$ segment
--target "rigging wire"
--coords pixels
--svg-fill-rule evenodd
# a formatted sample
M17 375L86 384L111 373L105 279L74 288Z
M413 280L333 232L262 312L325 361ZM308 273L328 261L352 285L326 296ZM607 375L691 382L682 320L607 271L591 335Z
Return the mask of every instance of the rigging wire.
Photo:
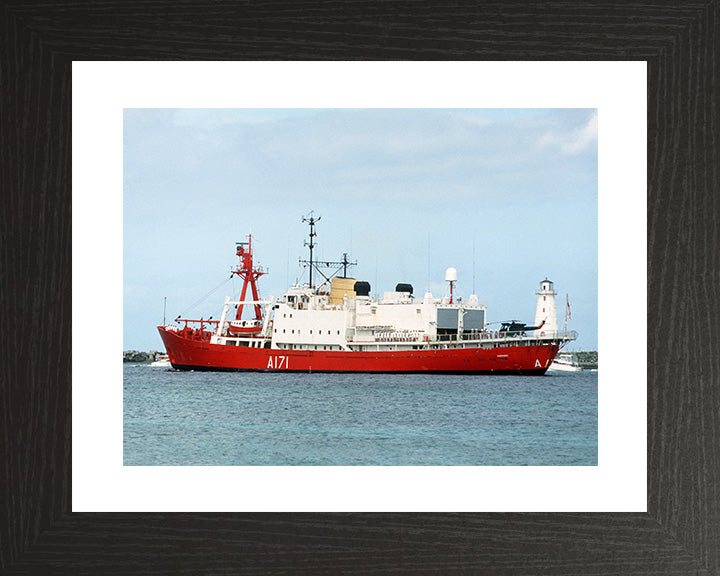
M296 283L299 285L302 285L301 282L304 278L306 270L309 267L307 266L302 266L301 271L301 273L298 279L296 279Z
M191 310L192 310L209 297L213 294L224 285L232 279L232 274L231 277L224 280L209 292L203 296L179 315L179 317L187 316L185 315Z
M473 238L473 289L472 293L476 295L475 286L475 261L476 263L475 256L475 238Z

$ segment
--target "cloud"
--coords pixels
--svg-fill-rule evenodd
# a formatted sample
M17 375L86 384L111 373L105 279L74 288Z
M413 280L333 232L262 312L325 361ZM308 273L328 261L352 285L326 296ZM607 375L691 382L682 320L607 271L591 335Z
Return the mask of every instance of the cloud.
M597 142L598 130L598 117L597 110L595 110L585 124L566 133L559 133L555 131L551 131L544 133L539 140L540 147L558 147L563 154L570 155L575 155L580 153L587 149L590 145Z
M573 134L570 141L566 142L561 145L561 150L568 154L575 154L581 152L591 144L597 141L598 131L598 120L597 111L594 111L587 123Z

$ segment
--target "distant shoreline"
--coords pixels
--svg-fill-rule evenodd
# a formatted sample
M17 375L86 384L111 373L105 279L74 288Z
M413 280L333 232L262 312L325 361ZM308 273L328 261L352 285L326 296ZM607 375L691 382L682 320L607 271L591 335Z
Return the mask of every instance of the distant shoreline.
M157 357L166 353L154 350L147 352L134 350L123 351L123 363L136 364L149 364L157 360Z
M598 351L578 351L576 352L569 352L576 355L578 359L578 362L583 369L598 369Z

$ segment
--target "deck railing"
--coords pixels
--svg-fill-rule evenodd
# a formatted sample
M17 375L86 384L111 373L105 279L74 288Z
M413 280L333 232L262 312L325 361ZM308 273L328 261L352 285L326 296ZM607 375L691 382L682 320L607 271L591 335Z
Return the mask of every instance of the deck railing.
M558 340L567 341L576 340L577 332L573 330L560 330L558 331L545 331L540 335L535 335L534 331L524 332L476 331L466 331L459 336L455 334L443 334L428 338L423 333L419 336L411 335L385 334L376 334L373 340L353 340L356 342L386 344L400 343L429 344L441 342L443 343L477 341L498 342L512 342L521 343Z
M469 331L463 332L460 338L462 341L469 340L575 340L578 333L574 330L558 330L556 331L544 331L540 334L536 334L535 331L517 331L513 332L507 331ZM437 335L437 341L454 341L458 340L457 335L453 334L447 335Z

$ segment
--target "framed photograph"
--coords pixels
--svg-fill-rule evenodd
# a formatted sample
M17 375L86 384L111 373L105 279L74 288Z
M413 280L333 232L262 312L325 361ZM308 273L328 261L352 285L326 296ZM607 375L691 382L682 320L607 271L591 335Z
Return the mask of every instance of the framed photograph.
M249 368L269 368L281 377L213 374L208 389L205 359L193 360L190 350L166 348L177 369L196 371L195 376L123 366L123 390L98 392L92 375L103 365L117 365L102 341L82 346L91 359L74 373L74 511L399 511L636 511L645 509L645 376L643 359L629 366L617 340L597 328L599 286L603 309L642 311L645 305L645 233L634 224L645 220L645 63L613 63L126 63L74 63L74 160L89 170L75 171L75 264L99 258L92 238L104 233L103 253L124 263L111 285L124 288L104 310L109 323L123 324L124 350L141 340L156 342L162 291L150 291L176 277L171 301L190 303L184 291L207 292L210 261L227 291L256 294L227 275L228 261L209 254L232 245L240 226L252 228L252 244L240 248L269 254L271 271L256 282L281 295L286 288L275 264L282 260L299 296L309 278L306 260L289 267L293 222L300 245L311 217L316 261L332 259L332 239L337 238L375 290L361 325L397 324L396 315L415 302L410 326L433 339L402 342L395 332L361 332L348 344L370 350L332 350L327 328L318 340L316 325L291 323L306 312L285 304L293 296L273 301L275 327L267 347L237 346L245 340L207 332L209 349L264 359ZM527 357L525 370L545 372L549 359L531 358L515 345L532 342L531 351L569 329L554 316L540 328L549 302L535 306L545 273L586 283L577 289L585 318L580 337L606 351L602 374L587 372L570 382L562 376L531 381L502 364ZM448 326L434 328L434 307L452 314L446 267L455 264L456 300L479 291L491 306L471 306L493 318L475 340L461 340L454 352ZM387 378L328 376L323 364L341 355L344 369L357 352L389 372L385 352L402 362L444 362L421 376ZM110 211L125 214L121 225L82 212L103 184L119 204ZM426 277L422 300L382 294L404 278L416 282ZM507 335L500 321L515 313L509 299L538 329ZM502 377L474 379L450 374L469 364L497 370ZM95 320L89 309L74 310L75 335L91 331ZM160 331L164 339L181 342L188 323L181 319ZM227 313L211 302L190 317L227 321ZM324 307L332 318L343 312L311 300L309 313L322 325ZM80 300L91 299L95 282L78 279L74 282ZM116 446L119 436L124 439L122 457L110 450L98 457L95 442ZM298 487L284 497L263 488L275 482ZM217 488L190 500L190 486L209 483ZM472 286L475 266L482 277L505 287ZM123 141L123 179L111 149ZM121 437L112 425L119 404L124 406ZM634 383L623 390L602 385L625 377ZM628 288L618 292L611 283L618 274L628 278ZM176 466L172 491L165 484L166 465ZM216 369L248 368L224 357ZM481 249L483 263L473 265L473 243ZM325 216L301 214L309 202ZM203 350L195 334L186 339L192 349ZM533 486L521 495L506 486ZM451 492L434 489L437 483L455 486ZM616 228L634 231L617 237ZM437 258L455 258L438 266Z
M585 6L581 9L495 6L458 12L420 14L417 6L391 14L371 6L363 27L349 25L361 16L316 6L322 30L306 18L300 32L294 17L264 8L182 7L182 34L155 5L117 13L108 6L94 11L63 4L40 8L12 5L1 12L4 76L15 80L2 92L3 188L9 192L3 216L4 311L10 323L38 336L18 345L7 340L2 409L6 441L2 450L5 520L0 528L0 569L9 573L176 573L179 566L189 572L426 572L471 571L501 573L716 573L720 567L714 529L720 510L712 489L718 477L716 398L712 378L716 346L707 313L715 297L704 280L717 272L706 248L712 245L718 175L707 160L716 153L717 103L711 39L718 31L718 3L688 4L674 8ZM318 74L330 79L331 93L380 65L388 86L446 84L469 72L485 72L484 81L462 79L493 94L502 68L516 71L520 87L534 86L541 99L559 74L579 86L596 86L603 66L629 89L604 121L602 104L578 106L598 110L600 219L614 223L609 232L619 238L600 259L599 348L606 336L626 353L599 385L599 437L604 426L622 432L598 451L598 463L561 478L563 466L537 469L538 478L514 467L431 466L420 475L416 467L292 467L219 467L212 476L203 467L123 466L122 397L117 371L96 359L118 357L122 346L123 263L122 258L122 199L123 109L189 108L186 92L154 102L131 94L108 126L78 123L98 93L106 106L125 83L186 89L189 69L195 84L211 83L228 70L246 74L216 85L233 89L253 86L241 104L230 90L208 108L279 109L287 105L255 90L269 67L282 72L280 86L293 85L301 98L295 108L334 108L333 99L301 101ZM603 180L603 163L615 155L633 158L647 149L646 179L636 180L638 166L620 181ZM96 133L96 159L113 158L101 187L89 174L79 142ZM412 108L399 90L397 103L385 95L374 104L360 98L343 108ZM647 182L647 199L622 194L603 207L602 188L637 190ZM604 157L601 131L622 133L623 121L629 129ZM316 62L192 63L179 60L284 60L291 58ZM474 103L470 97L463 108L513 108L507 101ZM416 30L412 40L394 34L377 43L386 30ZM690 339L691 327L710 326L708 339ZM603 288L603 258L616 276ZM171 221L168 234L186 234L184 222ZM435 110L445 105L429 96L419 107ZM391 60L420 62L330 62L317 60ZM639 115L646 139L630 128ZM638 113L636 86L647 83ZM605 287L623 296L602 302ZM574 107L560 99L537 107ZM636 218L646 205L646 221ZM613 416L603 421L603 405Z
M123 463L132 466L598 466L598 114L603 117L604 182L601 211L620 202L626 208L600 231L602 253L612 252L612 227L645 220L645 63L582 63L584 95L575 96L600 108L453 108L456 94L468 94L479 105L489 94L486 84L503 88L512 107L522 90L502 79L539 74L569 101L564 79L575 75L562 65L465 63L450 75L444 63L243 64L227 62L218 78L257 76L250 84L264 89L260 101L291 92L278 79L302 75L317 100L327 100L326 77L343 78L333 108L123 108L123 184L123 232L115 258L123 260L123 422ZM605 257L603 278L633 275L632 290L604 287L606 307L645 307L645 232L623 237L626 272ZM78 163L97 167L95 181L106 183L110 166L83 160L80 141L95 155L99 138L85 136L81 117L94 116L84 124L111 136L120 127L99 125L117 113L82 105L74 109ZM79 100L86 78L118 95L135 81L102 62L75 66L73 83ZM363 91L378 104L378 91L406 102L406 108L346 108L342 101ZM229 91L208 79L187 106ZM633 393L645 389L644 361L622 372L634 381ZM602 101L603 89L614 85L623 100L618 112ZM75 206L89 203L97 184L75 189ZM426 78L443 76L443 94L423 89ZM113 362L100 346L90 355L100 364ZM445 102L446 108L415 107L430 99ZM644 454L644 425L639 421L635 433ZM623 401L603 399L608 406L632 403L625 390ZM391 69L402 85L390 84L384 71ZM616 428L625 448L632 433ZM156 88L143 80L139 88L149 96ZM617 356L605 334L604 354ZM91 101L110 103L113 99L94 94ZM188 98L190 86L171 90ZM644 412L644 395L639 395L637 412ZM603 376L613 380L613 361ZM177 78L192 78L192 67ZM460 87L466 78L484 78ZM167 351L167 361L153 361Z

